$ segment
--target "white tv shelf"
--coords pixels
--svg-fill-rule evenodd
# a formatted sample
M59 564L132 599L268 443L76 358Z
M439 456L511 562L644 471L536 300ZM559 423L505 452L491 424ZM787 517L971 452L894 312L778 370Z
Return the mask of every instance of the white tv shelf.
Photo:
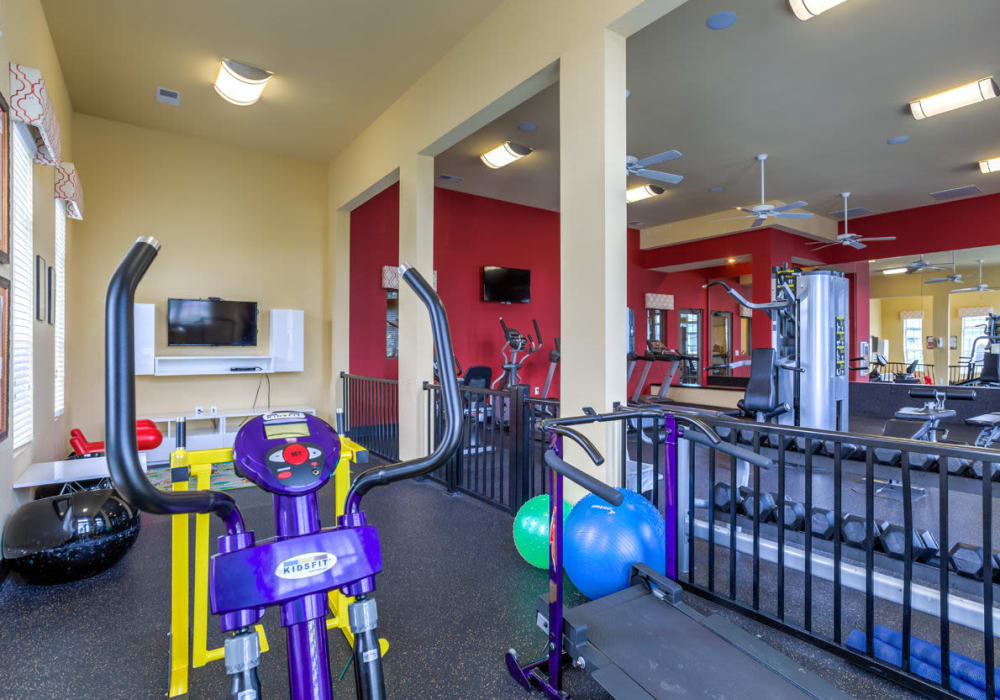
M154 352L155 344L155 304L135 304L135 362L137 375L175 376L256 374L279 372L304 372L304 310L272 309L269 315L269 355L190 355L156 356Z

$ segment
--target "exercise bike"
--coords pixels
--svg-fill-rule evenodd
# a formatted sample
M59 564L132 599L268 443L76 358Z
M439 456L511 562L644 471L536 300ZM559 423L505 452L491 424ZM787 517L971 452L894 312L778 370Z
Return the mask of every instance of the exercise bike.
M362 499L372 488L430 473L448 461L458 449L462 416L447 317L438 295L416 270L401 264L399 273L428 309L438 358L448 358L441 374L444 422L438 447L428 456L361 472L346 494L344 511L334 528L322 529L317 492L332 476L341 451L338 433L322 419L292 410L254 417L235 436L234 459L248 479L273 494L276 538L257 542L231 495L218 491L161 492L148 481L139 462L135 433L134 292L161 247L155 238L143 236L136 241L119 264L109 283L106 307L106 414L108 467L116 489L131 506L156 514L213 513L223 521L226 534L218 538L218 551L210 563L209 595L212 613L219 615L222 631L229 634L224 643L226 671L231 677L231 697L237 700L257 700L260 696L260 642L254 627L269 606L280 606L282 626L286 627L290 694L295 699L333 700L325 623L327 592L338 588L355 601L347 607L351 630L355 636L353 663L358 699L377 700L387 697L376 630L375 576L383 569L378 533L361 508Z

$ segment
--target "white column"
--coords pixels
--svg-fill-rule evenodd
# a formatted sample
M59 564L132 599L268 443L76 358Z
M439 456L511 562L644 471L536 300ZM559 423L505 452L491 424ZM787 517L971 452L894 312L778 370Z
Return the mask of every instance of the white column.
M331 334L330 381L330 389L331 405L325 408L329 411L329 419L334 422L336 408L345 408L340 373L349 371L350 293L350 212L345 210L337 209L330 213L330 217L326 252L328 268L332 273L327 283L329 304L327 308ZM322 412L325 407L317 407Z
M400 457L405 460L426 454L426 398L422 388L423 382L433 379L433 345L432 334L426 309L406 283L400 280L399 301L399 425ZM400 165L399 208L399 262L411 264L429 281L433 282L433 248L434 160L432 156L413 155Z
M626 339L626 119L626 38L609 30L599 30L560 57L560 90L561 332L563 348L560 389L562 415L578 415L585 405L602 412L610 410L615 401L625 401ZM605 466L596 467L578 450L567 447L567 460L616 485L620 468L619 428L590 428L587 433L606 457ZM584 492L567 481L567 498L575 502Z

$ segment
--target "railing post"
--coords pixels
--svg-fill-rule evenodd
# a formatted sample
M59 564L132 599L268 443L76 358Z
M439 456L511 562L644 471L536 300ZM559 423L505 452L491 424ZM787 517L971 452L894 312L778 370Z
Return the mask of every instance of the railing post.
M350 431L351 421L350 407L349 384L348 378L346 372L342 371L340 373L340 377L342 384L342 394L345 435L346 437Z
M527 387L519 384L508 391L511 452L509 467L510 500L512 512L516 512L528 498L527 486L530 482L528 471L530 450L532 449L532 437L528 423L528 414Z

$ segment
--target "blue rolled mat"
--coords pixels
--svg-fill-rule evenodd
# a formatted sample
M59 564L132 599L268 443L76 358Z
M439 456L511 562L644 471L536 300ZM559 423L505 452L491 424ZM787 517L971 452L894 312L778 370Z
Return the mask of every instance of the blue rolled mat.
M876 637L873 641L874 656L879 659L897 667L902 667L902 650ZM941 673L940 668L915 657L911 652L910 663L910 672L935 683L941 684ZM985 700L986 696L984 690L958 677L952 676L950 680L952 690L974 700ZM866 653L865 635L862 631L855 629L848 636L845 645L862 653Z
M986 683L986 676L985 665L981 662L956 652L949 652L949 667L952 678L958 678L985 691ZM939 668L941 655L940 647L920 638L911 636L911 656L916 657ZM876 625L873 632L875 637L899 649L902 647L902 634L881 625ZM1000 690L1000 669L994 669L995 689Z

